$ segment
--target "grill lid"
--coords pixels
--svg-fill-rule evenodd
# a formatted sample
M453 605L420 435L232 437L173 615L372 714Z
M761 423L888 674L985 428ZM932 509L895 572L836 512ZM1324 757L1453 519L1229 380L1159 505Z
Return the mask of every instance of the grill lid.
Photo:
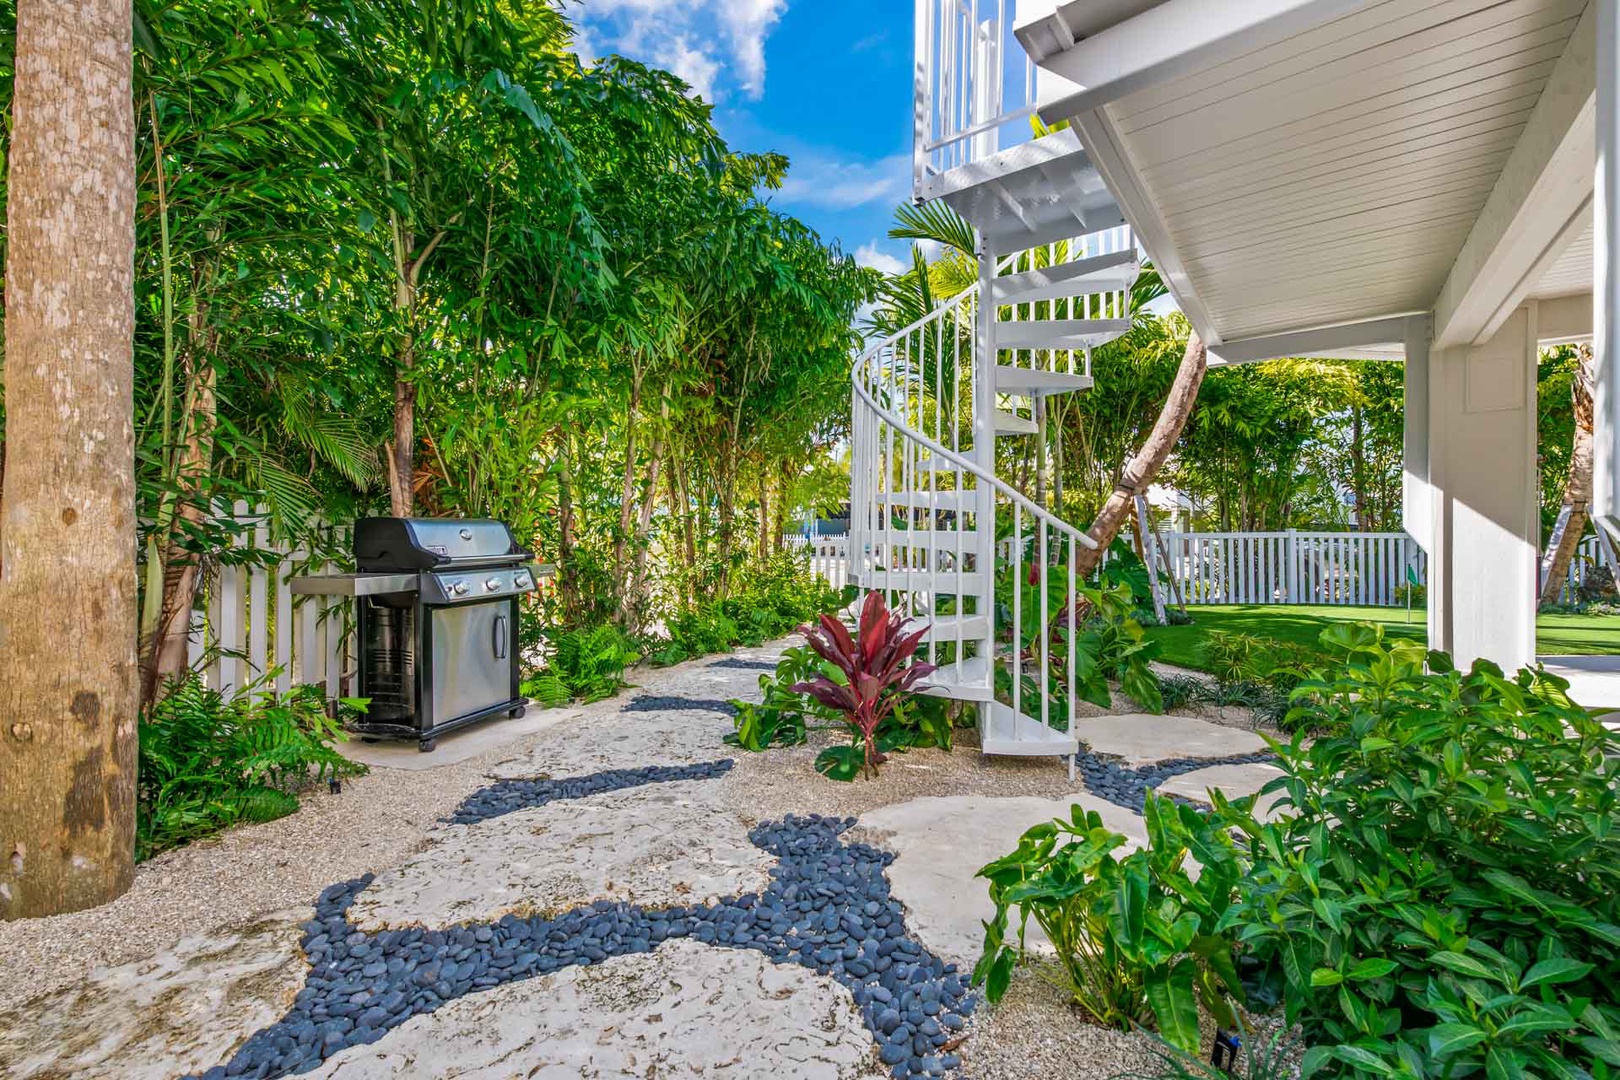
M424 570L509 564L530 558L532 554L519 546L509 528L502 522L492 520L373 517L358 520L354 528L353 543L357 569L365 571Z

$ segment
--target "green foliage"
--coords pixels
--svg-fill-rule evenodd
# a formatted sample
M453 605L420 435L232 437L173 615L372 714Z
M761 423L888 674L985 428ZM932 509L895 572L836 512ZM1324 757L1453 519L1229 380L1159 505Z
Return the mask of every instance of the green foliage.
M1609 1076L1620 1062L1620 994L1613 979L1620 957L1620 740L1568 700L1562 680L1526 669L1510 680L1487 661L1460 673L1445 656L1408 643L1385 643L1378 628L1364 624L1325 631L1322 645L1347 657L1342 667L1302 684L1296 696L1297 723L1320 734L1277 747L1282 775L1265 789L1285 796L1283 817L1261 824L1243 804L1217 806L1222 821L1246 837L1245 871L1224 925L1282 994L1289 1020L1303 1025L1308 1075L1434 1077Z
M1201 1005L1229 1029L1238 1026L1234 1004L1243 997L1230 939L1221 934L1240 870L1233 842L1225 832L1190 807L1150 795L1144 812L1151 846L1120 856L1126 838L1105 828L1099 814L1075 805L1069 820L1057 819L1026 831L1014 852L981 868L997 912L987 925L983 954L974 972L974 985L983 985L990 1002L999 1001L1006 991L1014 968L1023 955L1028 922L1033 919L1056 950L1066 993L1097 1024L1129 1030L1139 1026L1154 1026L1171 1045L1193 1054L1199 1048L1198 1010ZM1011 914L1018 910L1018 933L1009 937ZM1189 853L1200 863L1196 873L1186 864Z
M726 742L751 752L763 751L773 745L790 746L802 744L807 736L807 717L824 723L836 721L836 714L805 694L795 692L790 688L818 674L835 677L837 673L806 646L786 648L773 675L763 675L758 679L763 701L758 704L735 699L731 703L737 710L734 720L735 731L724 738Z
M1205 698L1218 706L1235 705L1248 708L1255 714L1256 721L1291 730L1290 697L1296 688L1329 661L1328 657L1316 650L1294 643L1240 633L1212 631L1203 645L1205 667L1216 677L1217 685Z
M722 601L674 613L667 620L668 640L654 647L651 658L656 666L667 666L741 645L752 647L786 635L804 623L840 606L840 596L809 570L808 556L784 551L743 573L736 592Z
M1075 638L1075 676L1074 691L1081 699L1106 708L1111 707L1109 680L1117 681L1122 691L1140 706L1151 713L1162 713L1165 708L1158 679L1149 664L1157 654L1157 645L1147 639L1141 624L1134 617L1135 602L1131 586L1121 582L1108 588L1078 587L1085 607L1084 619ZM1059 636L1068 636L1065 628Z
M1210 688L1202 681L1195 677L1186 675L1158 675L1157 679L1162 703L1167 711L1193 704L1206 699Z
M523 691L549 707L572 700L595 702L617 694L627 684L624 679L625 670L640 659L641 654L632 640L615 625L605 624L588 630L569 630L558 633L551 640L551 654L547 667L524 682Z
M1160 1038L1152 1050L1159 1059L1159 1067L1151 1072L1121 1074L1113 1080L1226 1080L1229 1076L1242 1080L1293 1080L1297 1074L1295 1059L1298 1044L1289 1035L1286 1028L1279 1028L1261 1042L1246 1038L1237 1067L1229 1072Z
M1426 606L1427 600L1427 590L1425 585L1415 585L1408 583L1397 585L1393 592L1394 605L1400 607L1410 606L1414 608L1422 608Z
M261 823L287 815L298 809L298 790L307 783L362 774L366 768L339 755L332 745L345 739L340 723L326 717L324 693L319 687L301 686L282 698L269 695L266 684L253 685L228 701L194 674L170 687L170 692L139 721L136 855L140 860L241 823ZM363 708L364 701L345 702L348 708Z

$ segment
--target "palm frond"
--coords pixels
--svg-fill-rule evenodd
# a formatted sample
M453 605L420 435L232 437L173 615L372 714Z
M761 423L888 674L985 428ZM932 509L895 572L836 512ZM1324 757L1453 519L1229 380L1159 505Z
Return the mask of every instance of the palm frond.
M937 200L923 205L902 204L894 211L895 224L888 232L889 238L938 243L970 258L975 258L977 251L977 237L971 224L947 205Z

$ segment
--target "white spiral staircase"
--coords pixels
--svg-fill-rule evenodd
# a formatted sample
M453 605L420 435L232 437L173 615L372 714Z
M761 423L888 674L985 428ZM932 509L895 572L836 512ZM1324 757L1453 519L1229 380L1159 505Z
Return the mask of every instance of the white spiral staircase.
M1059 652L1068 671L1053 671L1054 630L1077 605L1076 555L1091 539L996 475L996 439L1039 434L1037 400L1091 387L1090 350L1130 330L1130 291L1139 271L1139 257L1130 228L1121 226L1071 239L1048 242L1001 257L987 241L979 257L980 283L870 349L854 364L850 559L857 584L889 593L890 603L930 623L920 658L940 666L923 692L977 704L982 749L987 754L1068 756L1073 769L1075 694L1067 694L1066 716L1055 716L1039 673L1074 684L1074 651Z

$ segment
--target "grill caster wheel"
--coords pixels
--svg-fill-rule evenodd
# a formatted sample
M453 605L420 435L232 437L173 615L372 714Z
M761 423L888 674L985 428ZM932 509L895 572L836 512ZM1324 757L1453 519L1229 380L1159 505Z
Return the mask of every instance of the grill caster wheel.
M437 746L437 739L430 738L419 741L419 752L424 753L431 753L435 751Z
M526 706L519 706L509 711L509 717L512 719L519 719L525 716L527 710Z

